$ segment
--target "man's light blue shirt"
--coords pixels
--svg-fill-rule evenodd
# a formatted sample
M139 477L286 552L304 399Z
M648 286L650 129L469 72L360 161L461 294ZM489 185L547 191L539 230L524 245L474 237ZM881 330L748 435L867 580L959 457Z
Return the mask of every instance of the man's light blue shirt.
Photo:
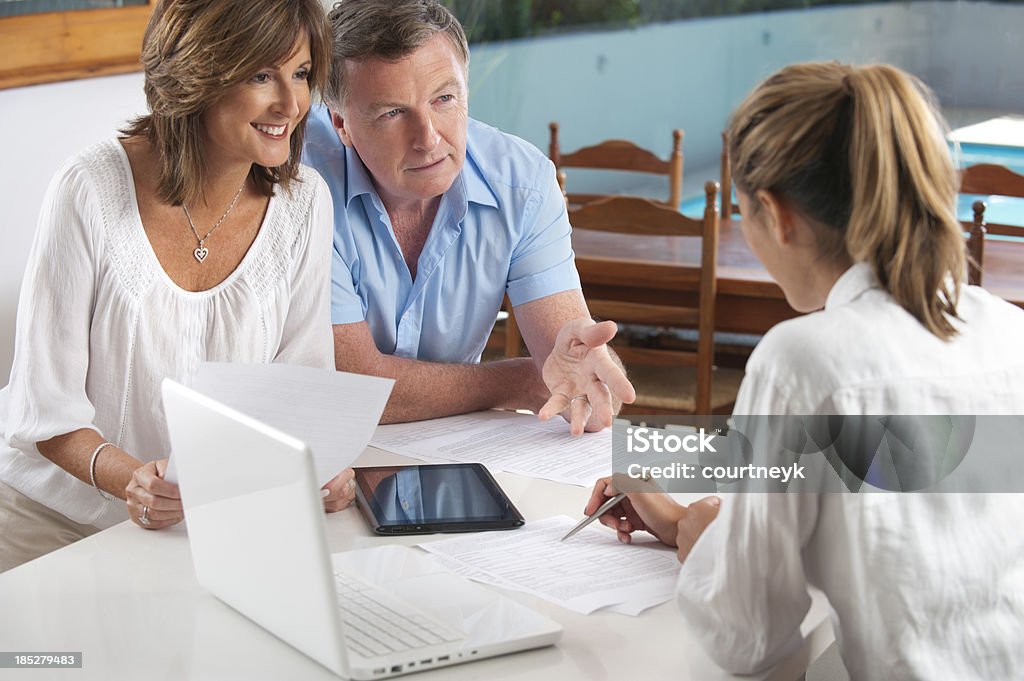
M528 142L471 119L468 123L466 164L443 198L418 262L416 279L412 279L385 209L366 168L353 149L345 147L337 136L326 107L317 106L310 113L302 159L320 173L330 186L334 203L335 229L332 280L332 323L339 324L367 321L379 351L397 356L443 362L478 362L506 292L513 306L580 287L571 244L571 230L552 162Z

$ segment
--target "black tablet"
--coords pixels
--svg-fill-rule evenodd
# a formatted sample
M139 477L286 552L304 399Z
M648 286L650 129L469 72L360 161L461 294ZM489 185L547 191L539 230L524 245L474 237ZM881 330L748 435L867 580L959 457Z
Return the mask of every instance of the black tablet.
M525 521L483 464L446 464L355 468L356 493L360 508L375 533L385 535L438 533L512 529L523 525Z

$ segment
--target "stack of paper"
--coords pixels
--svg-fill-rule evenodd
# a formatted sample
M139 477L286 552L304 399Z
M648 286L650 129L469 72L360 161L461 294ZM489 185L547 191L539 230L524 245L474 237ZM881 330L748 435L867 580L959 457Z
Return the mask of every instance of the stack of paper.
M612 474L612 430L574 436L570 434L568 424L559 417L543 423L534 415L492 411L415 423L379 426L370 443L374 447L433 463L452 462L477 462L485 464L492 473L507 472L582 486L592 486L598 478Z
M613 533L592 525L564 542L559 541L577 522L567 516L557 516L532 523L513 531L480 533L420 544L422 548L435 555L454 572L483 583L532 594L574 611L587 614L603 608L624 614L637 615L644 610L669 600L674 596L677 578L680 567L674 550L657 543L630 545L621 544Z

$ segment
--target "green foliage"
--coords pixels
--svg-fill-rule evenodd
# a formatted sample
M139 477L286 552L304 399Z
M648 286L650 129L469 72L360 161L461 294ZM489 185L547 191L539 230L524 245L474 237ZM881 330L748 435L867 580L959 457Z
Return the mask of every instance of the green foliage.
M462 21L471 42L486 42L515 39L568 30L629 27L649 23L693 18L790 9L799 9L830 5L853 5L886 2L907 2L907 0L442 0ZM987 0L997 2L1021 4L1024 0ZM967 0L948 0L960 3Z
M576 26L609 25L630 25L640 18L639 3L635 0L443 0L462 22L470 41L474 42L516 39Z

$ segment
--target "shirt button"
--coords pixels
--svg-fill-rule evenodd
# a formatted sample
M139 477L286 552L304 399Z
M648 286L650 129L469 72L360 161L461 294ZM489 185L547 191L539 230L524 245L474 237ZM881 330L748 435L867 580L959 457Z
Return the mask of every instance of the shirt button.
M403 500L402 505L403 510L407 510L409 509L409 505L408 501L404 501Z

